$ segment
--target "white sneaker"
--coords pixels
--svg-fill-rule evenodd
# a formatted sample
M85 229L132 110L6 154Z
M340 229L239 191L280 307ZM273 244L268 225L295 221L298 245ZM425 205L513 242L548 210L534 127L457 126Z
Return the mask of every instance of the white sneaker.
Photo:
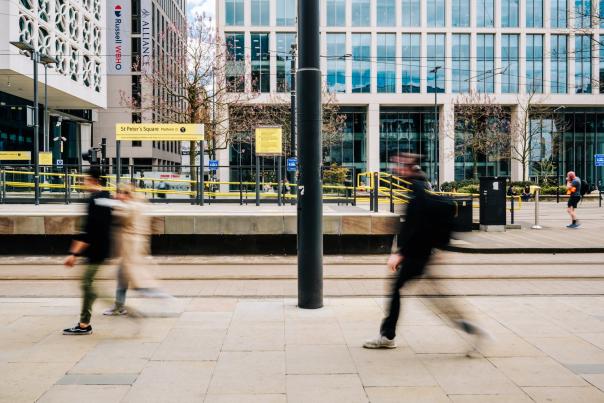
M384 336L380 335L378 338L366 341L363 345L364 348L373 349L392 349L397 347L396 343L394 339L391 340Z
M123 307L119 308L115 306L113 307L108 309L103 312L103 315L108 316L123 316L128 314L128 313L125 307Z

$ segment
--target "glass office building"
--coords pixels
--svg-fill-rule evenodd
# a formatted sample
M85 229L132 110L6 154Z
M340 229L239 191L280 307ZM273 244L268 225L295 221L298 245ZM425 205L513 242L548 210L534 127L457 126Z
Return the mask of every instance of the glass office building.
M495 152L490 155L474 155L456 147L455 122L459 100L469 93L488 94L489 102L501 105L511 116L505 127L512 127L521 119L519 105L533 95L540 108L564 117L530 116L532 129L537 124L543 134L538 144L533 145L529 170L531 177L541 176L554 165L561 173L572 169L592 183L596 181L594 154L604 152L604 98L604 45L600 46L600 24L591 16L598 5L592 0L448 0L322 0L321 5L321 63L326 91L330 92L346 118L342 141L325 149L324 161L373 171L389 169L390 158L399 151L421 154L422 166L435 183L472 177L475 164L480 175L504 175L519 180L522 170L509 152ZM288 59L283 54L296 39L294 0L222 0L217 3L219 29L234 46L233 60L249 60L249 67L232 70L251 82L248 87L260 93L259 102L273 102L272 95L290 90Z

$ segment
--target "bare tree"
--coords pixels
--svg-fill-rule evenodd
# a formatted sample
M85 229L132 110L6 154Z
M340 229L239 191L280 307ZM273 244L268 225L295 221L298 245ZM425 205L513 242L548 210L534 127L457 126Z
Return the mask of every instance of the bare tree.
M232 88L243 86L244 74L226 79L228 69L240 65L240 70L245 71L246 60L234 60L233 53L223 38L218 36L211 17L204 15L198 15L188 22L184 29L171 25L159 35L167 37L169 43L181 49L169 57L164 54L156 55L148 68L144 68L144 60L133 60L134 70L141 70L143 88L151 88L151 92L130 96L122 90L122 103L140 111L143 116L151 114L154 122L177 123L203 123L205 128L205 139L208 145L207 154L215 155L216 150L226 147L229 138L222 133L228 126L228 114L222 113L233 103L249 101L257 95L252 92L233 92ZM192 164L199 152L198 143L193 140L190 144L190 156ZM191 170L191 179L195 180L196 172Z
M551 134L551 155L555 154L559 135L565 131L566 122L561 115L556 113L557 108L545 104L545 97L530 91L527 95L518 95L518 104L517 115L511 126L511 158L519 162L522 167L522 181L528 181L531 163L535 154L545 145L544 131ZM540 177L553 174L554 165L551 158L545 159L540 157L535 166ZM552 126L544 128L544 120Z
M479 155L484 155L488 158L498 158L509 155L509 113L503 105L496 103L490 94L471 92L466 94L462 94L455 100L455 155L465 155L470 152L473 163L473 177L478 178L478 168L477 161Z
M229 108L230 124L232 128L228 133L229 141L240 141L244 143L253 143L254 131L257 126L280 126L283 131L283 150L286 155L292 155L291 144L291 119L289 97L285 98L282 94L271 94L268 102L251 104L248 102L231 104ZM345 115L341 114L335 94L328 92L324 87L322 97L322 141L323 153L327 152L329 147L341 141L345 125Z

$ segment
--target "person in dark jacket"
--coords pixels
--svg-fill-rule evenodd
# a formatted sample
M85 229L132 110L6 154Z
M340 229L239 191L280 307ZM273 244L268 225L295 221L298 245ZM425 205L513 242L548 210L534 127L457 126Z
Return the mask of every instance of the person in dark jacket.
M94 279L99 268L110 255L112 210L107 200L111 198L109 192L103 190L101 174L99 167L94 166L89 169L85 178L85 186L91 194L87 201L87 214L81 232L72 242L69 255L64 262L65 266L70 268L74 266L79 255L86 258L87 265L82 278L81 285L83 296L82 307L79 322L73 327L62 330L64 335L87 335L92 333L90 322L93 304L97 296L93 287Z
M410 182L410 188L412 195L407 205L404 222L397 238L398 251L390 255L387 264L390 270L397 273L392 289L387 316L383 319L380 329L380 334L377 338L365 342L363 346L370 349L385 348L396 348L396 328L400 311L400 290L407 282L423 275L430 259L434 243L433 236L433 229L429 224L427 202L428 193L430 189L426 176L418 166L418 156L413 154L402 154L392 159L395 164L395 173ZM471 334L477 334L481 333L480 329L461 318L460 314L449 305L445 314L463 330Z

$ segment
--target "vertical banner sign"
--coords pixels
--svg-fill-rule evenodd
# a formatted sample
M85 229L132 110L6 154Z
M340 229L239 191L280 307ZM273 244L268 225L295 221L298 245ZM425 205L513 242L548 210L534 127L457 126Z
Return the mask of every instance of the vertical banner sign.
M141 73L144 75L152 74L152 51L153 21L152 0L141 0L141 16L140 21L141 25L140 29L141 35L141 48L140 53Z
M107 75L126 75L131 73L132 62L131 55L131 0L107 0Z

